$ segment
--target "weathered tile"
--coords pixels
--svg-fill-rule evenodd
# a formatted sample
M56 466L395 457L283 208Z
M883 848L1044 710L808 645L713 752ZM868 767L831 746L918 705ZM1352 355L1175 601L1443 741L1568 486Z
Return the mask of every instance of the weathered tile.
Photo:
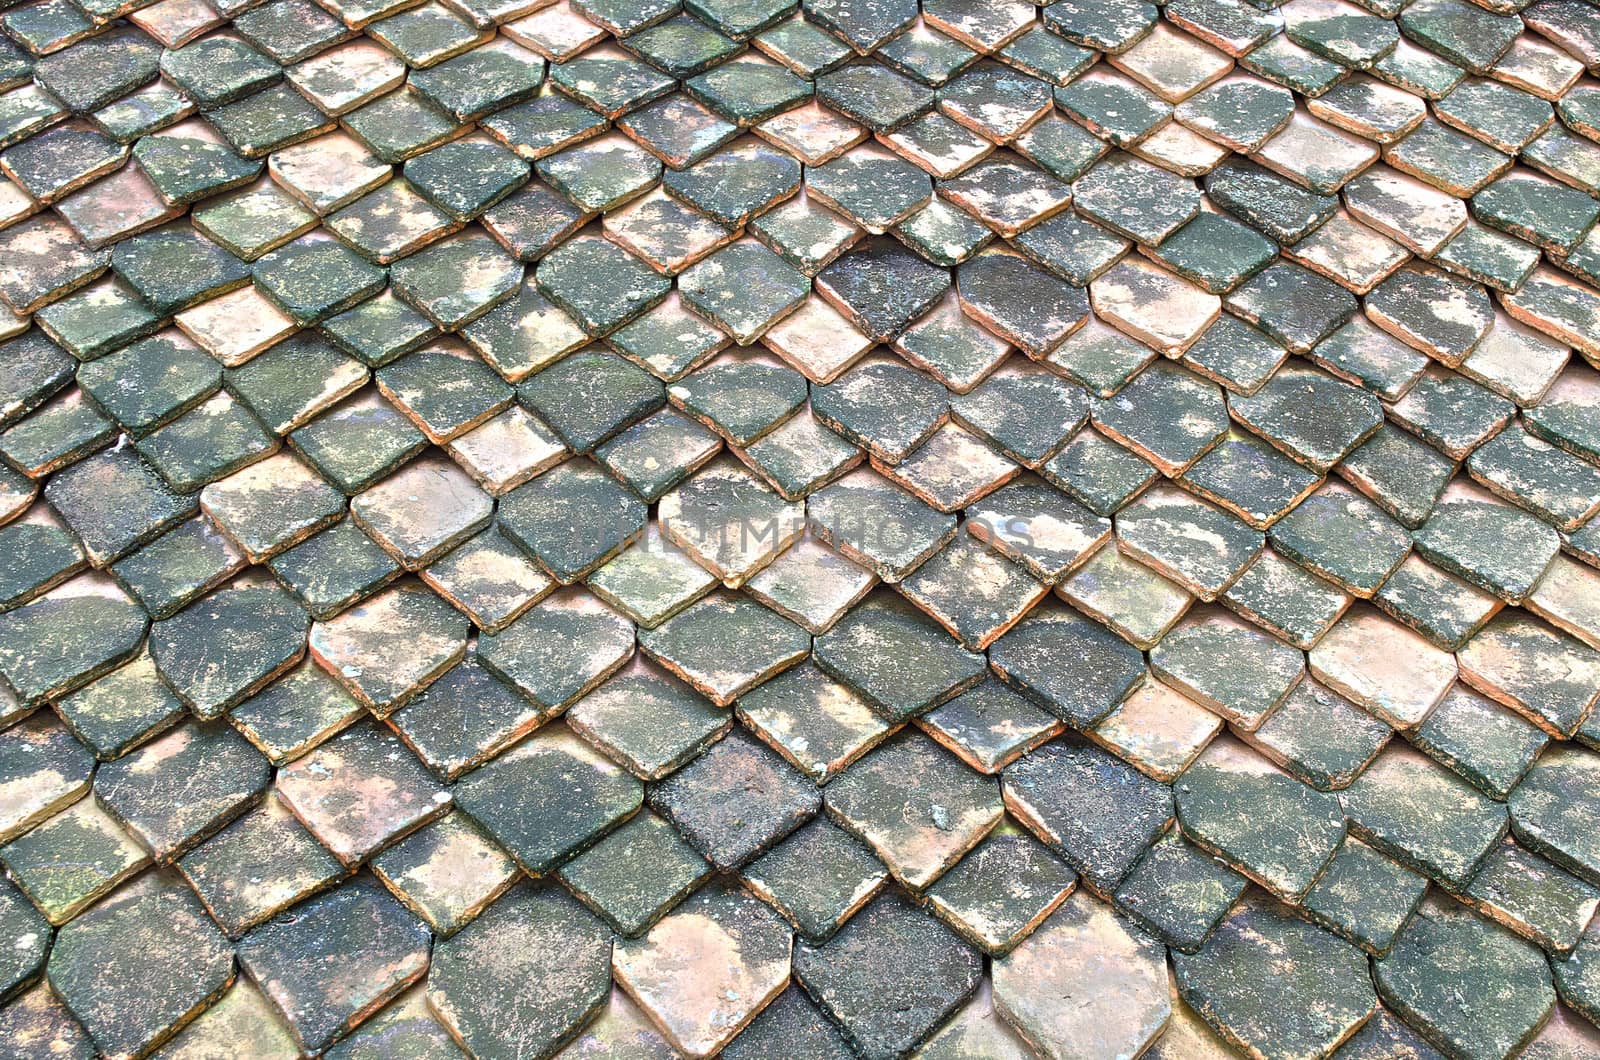
M896 360L879 355L858 363L829 384L812 386L812 414L824 424L852 442L866 449L872 457L890 465L902 463L910 452L926 441L948 418L948 396L944 388Z
M918 723L926 732L972 767L986 773L994 773L1059 733L1063 726L1059 721L1018 694L1010 691L999 682L984 682L922 715Z
M178 1059L202 1057L218 1049L247 1048L264 1057L290 1057L298 1051L293 1038L273 1004L249 979L238 979L223 997L186 1027L163 1050L164 1054Z
M328 113L338 115L355 109L399 85L405 77L404 63L387 50L371 42L358 39L312 56L287 68L285 78L315 104Z
M643 148L674 169L684 168L699 161L738 135L739 127L731 121L726 121L699 102L682 94L673 94L622 117L616 124Z
M219 392L175 420L136 442L137 451L176 491L193 492L208 484L225 478L273 454L280 447L277 439L255 417L245 405L226 392Z
M803 304L765 332L760 341L810 380L822 384L830 383L864 355L873 345L872 340L857 329L827 302L813 294Z
M511 404L514 392L488 366L461 343L448 340L426 346L383 366L375 375L378 388L432 443L443 444L486 422Z
M761 352L749 355L727 354L677 380L666 392L669 402L723 437L731 446L748 447L788 419L804 402L808 391L802 377Z
M685 764L728 731L733 718L644 657L636 655L623 670L573 705L565 716L570 728L643 780L659 781Z
M475 654L464 659L390 717L393 728L428 769L438 778L449 783L477 767L534 730L547 717L539 706L481 666Z
M743 868L743 883L785 917L807 939L819 942L826 940L878 893L888 873L865 847L823 818L805 825L773 849Z
M1231 584L1265 544L1263 535L1231 515L1175 488L1159 485L1118 512L1116 520L1119 546L1204 600L1213 600Z
M1286 907L1266 896L1256 895L1237 905L1210 940L1195 955L1175 954L1173 961L1178 990L1186 1002L1228 1043L1251 1052L1284 1046L1312 1052L1333 1050L1377 1009L1377 1001L1361 950L1293 916Z
M1077 881L1074 872L1021 829L1003 822L927 892L930 909L965 938L996 957L1005 955L1037 929L1067 898Z
M1316 683L1304 681L1262 726L1252 733L1239 733L1252 747L1305 782L1323 791L1343 788L1368 765L1393 734L1385 722L1361 710L1347 700Z
M688 269L679 280L679 290L687 305L730 334L741 345L749 345L776 322L801 304L810 288L806 277L757 240L738 241Z
M849 319L857 328L878 341L888 341L906 330L909 324L933 307L951 286L948 271L930 264L893 241L876 240L838 258L816 275L816 291Z
M408 579L312 627L309 637L311 656L355 697L379 717L386 717L453 666L465 651L468 625L460 614L419 583Z
M837 777L893 731L864 698L811 665L794 668L740 697L736 705L739 718L743 724L820 784Z
M633 652L633 625L584 591L572 590L548 598L498 633L479 637L479 657L487 667L554 714L591 690L623 664ZM588 650L579 657L565 650L574 639L584 639Z
M1046 356L1086 321L1088 306L1083 288L1067 284L1013 253L996 252L982 255L961 266L956 273L963 311L1036 359Z
M672 382L703 364L732 342L731 338L687 309L675 293L660 304L608 336L607 341L615 350L665 381Z
M1128 874L1148 846L1167 830L1173 819L1172 789L1146 776L1111 755L1088 744L1059 739L1007 766L1002 778L1006 809L1082 874L1085 882L1101 895L1109 895ZM1075 808L1090 799L1105 808L1092 819L1082 817Z
M412 570L426 566L487 525L493 513L493 502L456 464L435 456L416 460L351 500L351 516L400 563Z
M570 584L598 568L621 551L645 524L647 509L641 501L593 462L581 458L569 460L510 492L498 504L497 518L499 529L536 558L561 584ZM596 536L595 527L605 528Z
M239 942L239 961L287 1019L297 1042L305 1049L322 1049L353 1028L356 1023L422 977L428 968L428 930L370 877L360 877L300 906L295 917L275 920L258 927ZM337 975L305 975L306 966L337 967Z
M830 816L870 845L900 882L919 892L933 882L995 826L1003 813L997 785L946 754L931 740L917 734L892 740L869 755L826 789L826 806ZM907 790L906 783L917 777L916 791Z
M184 713L183 704L162 681L150 656L144 652L130 662L74 693L56 701L57 712L78 739L91 748L101 760L110 760L120 756L180 719Z
M1218 206L1282 243L1295 243L1316 229L1337 211L1338 197L1309 191L1296 185L1268 170L1247 161L1230 159L1217 167L1205 180L1205 192Z
M397 735L370 721L351 728L279 771L275 784L278 795L315 837L347 866L356 866L372 853L441 814L450 806L449 796L406 749Z
M1510 707L1557 739L1568 738L1589 714L1600 688L1593 671L1597 660L1591 648L1518 611L1506 611L1495 617L1460 649L1459 658L1463 680L1482 693Z
M1084 46L1116 54L1122 52L1147 34L1156 23L1157 13L1151 5L1134 2L1122 2L1103 8L1087 4L1072 2L1050 14L1044 20L1047 27L1066 38Z
M763 214L749 223L748 231L801 271L812 277L863 237L863 232L834 213L804 199L796 198Z
M969 1000L952 1015L924 1044L917 1055L930 1060L962 1060L974 1057L992 1057L996 1060L1023 1060L1032 1054L1032 1049L1018 1033L998 1015L994 1007L991 982L984 980Z
M1355 834L1415 870L1457 888L1464 886L1504 835L1507 824L1506 809L1413 749L1392 743L1356 781L1340 795Z
M1201 91L1179 103L1174 112L1176 120L1201 135L1235 151L1251 151L1281 130L1292 117L1294 99L1287 90L1247 76L1235 75Z
M1345 836L1345 818L1338 797L1311 788L1232 739L1215 741L1174 785L1178 819L1186 836L1281 898L1295 903L1302 900Z
M1587 838L1573 828L1576 816L1584 813L1590 799L1584 786L1595 765L1594 754L1568 744L1560 744L1546 750L1511 794L1509 801L1515 835L1522 844L1593 884L1597 878L1595 853Z
M994 1000L997 1011L1045 1055L1134 1055L1146 1048L1164 1028L1171 1013L1168 972L1158 942L1085 894L1071 899L1028 939L994 965ZM1053 1003L1057 990L1070 989L1087 971L1108 959L1116 970L1089 1005L1061 1006Z
M590 577L587 584L602 600L621 611L644 628L651 629L673 617L717 586L717 578L697 563L695 558L666 539L656 525L648 525L641 537Z
M791 196L800 187L801 173L800 164L785 153L774 150L757 140L746 139L738 142L682 170L670 170L665 175L661 186L666 192L729 226L739 226L766 212Z
M2 837L12 839L87 794L94 767L92 756L72 738L71 733L47 712L41 712L26 719L6 733L4 740L4 756L18 780L23 782L21 789L9 793L4 806Z
M455 801L529 873L542 873L595 841L633 813L643 800L642 785L563 727L548 728L477 771L454 789ZM586 795L558 808L547 801L557 789L570 793L574 784L583 787Z
M876 576L817 540L814 536L803 536L749 580L743 588L752 596L770 608L816 635L826 632L877 583Z
M178 870L200 897L208 912L229 935L235 938L304 898L333 884L346 870L292 815L277 798L271 796L175 863Z
M93 798L84 798L0 849L0 860L4 862L14 881L52 925L62 925L151 863L149 855Z
M309 657L276 682L230 711L230 721L276 766L280 766L327 740L365 714L365 709Z
M46 970L50 988L84 1026L100 1051L125 1055L148 1054L222 994L234 979L233 951L188 888L168 873L152 872L82 915L59 933Z
M882 714L895 722L923 713L975 684L984 675L983 657L962 648L921 612L895 595L881 591L816 640L815 656L820 667L867 697ZM922 661L914 680L908 680L901 661L916 657Z
M790 768L779 755L751 736L735 730L650 792L650 806L669 820L697 850L723 871L739 868L775 844L819 811L822 796L809 779Z
M1099 550L1057 586L1057 593L1079 610L1107 626L1118 635L1141 649L1153 648L1188 609L1194 599L1187 590L1152 570L1115 547L1106 547Z
M25 991L0 1010L0 1022L9 1040L27 1047L41 1048L57 1055L88 1058L94 1056L95 1048L88 1034L66 1007L46 985L40 984Z
M902 583L902 592L972 650L982 650L1007 631L1048 591L1048 586L1035 580L1027 572L979 544L974 538L960 537Z
M788 985L791 937L786 924L756 898L738 887L714 883L698 892L639 938L618 942L611 961L618 981L664 1031L669 1040L690 1056L710 1055L726 1043ZM710 985L717 1000L707 1005L702 991Z
M828 942L816 947L804 942L795 949L794 973L809 993L867 1056L890 1056L910 1050L928 1037L976 988L981 978L981 958L945 927L898 896L888 895L876 899ZM887 968L896 968L898 975L885 975Z
M1559 529L1574 530L1588 519L1600 505L1600 495L1591 466L1515 424L1507 428L1475 450L1467 463L1468 472L1490 490L1530 510Z
M409 836L374 859L373 872L406 908L421 918L440 937L448 937L472 921L516 881L519 872L514 862L460 814L452 814Z
M956 519L938 512L895 484L868 470L859 470L820 490L807 504L807 519L817 536L849 558L872 569L879 576L891 582L903 578L950 540L956 530ZM881 532L892 526L893 533Z
M1144 459L1106 438L1095 429L1079 431L1057 455L1049 459L1039 470L1049 482L1098 515L1109 516L1152 484L1160 473Z
M648 812L639 813L594 846L572 859L559 870L559 877L576 896L624 935L632 938L647 931L705 880L712 871L710 864L690 847L663 819Z
M567 454L567 450L545 424L520 407L514 407L455 439L446 448L484 490L494 496L499 496L554 466Z
M1463 901L1480 913L1556 955L1566 955L1576 947L1600 897L1600 892L1518 846L1514 841L1507 841L1492 854L1463 895Z
M611 332L662 300L671 286L670 281L656 275L649 265L612 243L596 237L581 236L563 244L541 260L534 275L541 293L572 316L591 334ZM614 298L615 290L624 291L624 298Z
M0 616L0 673L22 701L33 704L74 691L133 657L148 623L140 607L108 579L88 574L68 581L23 607Z
M732 241L737 233L717 221L656 189L609 215L603 225L606 235L662 272L675 275Z
M604 925L557 886L524 885L496 902L475 922L435 948L427 981L428 1005L456 1040L463 1041L475 1052L549 1052L563 1043L604 1006L610 987L611 938ZM550 983L550 989L536 994L525 989L528 982Z
M1248 879L1187 840L1175 828L1153 843L1119 886L1113 899L1117 909L1179 952L1194 953L1209 939L1216 927L1250 885Z
M698 602L656 628L639 633L640 649L720 706L726 706L741 695L803 659L810 650L810 635L796 624L741 596L720 592Z
M1373 978L1385 1003L1436 1043L1448 1050L1511 1051L1533 1036L1556 1002L1543 956L1536 948L1447 898L1435 894L1424 903L1387 957L1373 963ZM1492 981L1498 986L1491 996L1480 988L1470 990L1473 1001L1463 1004L1461 996L1437 989L1445 980L1461 986Z
M1587 929L1572 954L1563 959L1551 961L1557 991L1562 1001L1587 1018L1594 1013L1593 953L1594 949L1594 932Z
M194 603L151 627L150 648L158 673L199 718L213 718L258 691L294 665L303 656L309 616L289 594L270 582L242 579Z
M1021 690L1069 724L1083 727L1104 717L1145 679L1145 669L1139 651L1117 634L1059 605L1045 604L1037 608L1023 621L1002 637L991 650L991 666L1002 680ZM1072 665L1060 666L1061 658L1072 659Z
M1418 551L1430 561L1513 604L1521 602L1531 592L1559 548L1559 538L1550 527L1527 514L1469 486L1454 484L1444 493L1433 512L1413 536ZM1517 543L1515 548L1506 548L1507 542Z

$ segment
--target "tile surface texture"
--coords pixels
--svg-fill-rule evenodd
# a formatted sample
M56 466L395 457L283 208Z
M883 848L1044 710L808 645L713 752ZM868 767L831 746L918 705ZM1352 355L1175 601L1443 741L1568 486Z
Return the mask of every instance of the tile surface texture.
M796 1058L1074 1060L1600 1057L1600 3L1575 0L0 0L0 1054L32 1058Z

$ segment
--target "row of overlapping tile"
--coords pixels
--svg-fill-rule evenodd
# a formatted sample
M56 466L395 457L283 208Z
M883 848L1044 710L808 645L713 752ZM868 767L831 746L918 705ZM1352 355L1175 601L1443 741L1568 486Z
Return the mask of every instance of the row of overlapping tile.
M98 4L49 0L0 12L0 294L14 318L0 347L0 820L5 968L0 1034L22 1055L634 1056L1196 1056L1595 1055L1600 773L1600 378L1600 11L1584 0L1251 3L969 0L651 0Z

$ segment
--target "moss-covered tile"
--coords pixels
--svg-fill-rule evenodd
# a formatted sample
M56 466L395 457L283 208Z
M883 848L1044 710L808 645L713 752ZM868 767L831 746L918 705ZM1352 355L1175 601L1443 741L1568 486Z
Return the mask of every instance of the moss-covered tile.
M234 938L309 895L328 886L344 874L344 867L301 826L277 798L270 797L177 861L177 869L197 892L210 915Z
M856 63L820 76L816 83L816 94L819 101L878 132L892 132L933 107L934 91L887 67L873 63Z
M147 622L141 608L107 579L87 574L68 581L26 605L0 617L0 674L24 702L37 702L75 690L111 670L133 655Z
M636 816L558 870L559 878L587 905L626 937L640 936L699 886L712 872L711 866L660 817L647 811Z
M669 541L656 526L648 526L639 538L588 578L587 584L602 600L621 611L644 628L653 629L691 605L718 585L718 578L699 564L698 559Z
M1295 1043L1296 1048L1325 1051L1355 1031L1378 1007L1364 953L1357 948L1294 916L1286 906L1258 894L1235 906L1208 943L1193 955L1176 955L1173 962L1178 993L1225 1040L1237 1047L1260 1049L1272 1042ZM1263 954L1275 954L1276 974L1267 972ZM1305 1006L1315 997L1320 1014L1312 1017Z
M806 938L818 941L825 940L877 893L888 873L865 847L828 821L818 820L802 827L782 843L747 866L742 874L746 885L788 919Z
M111 575L134 596L155 620L165 619L242 570L248 563L241 551L208 519L196 518L183 523L110 567Z
M1537 948L1449 899L1436 894L1427 898L1388 956L1373 963L1373 978L1386 1005L1447 1049L1473 1048L1513 1049L1532 1036L1554 1006L1555 996ZM1441 975L1458 984L1489 976L1501 986L1494 1004L1464 1006L1439 990ZM1452 953L1448 971L1431 953Z
M256 928L239 943L239 961L284 1015L297 1042L305 1049L323 1049L372 1011L422 977L428 967L428 930L370 877L359 877L300 906L296 917L276 919ZM338 974L306 977L300 969L329 961L338 954Z
M1058 720L997 681L986 681L936 707L920 717L918 724L930 735L972 767L984 773L996 773L1015 760L1058 734L1063 727Z
M1153 843L1119 886L1114 897L1117 907L1180 953L1189 954L1197 952L1249 886L1249 880L1184 838L1174 829Z
M153 872L75 920L60 933L46 972L51 986L102 1050L135 1054L157 1046L225 990L234 977L231 947L205 914L198 900L174 876Z
M542 293L575 318L590 334L602 334L616 329L662 300L671 288L670 281L657 275L647 264L607 240L581 236L564 244L541 261L536 272L536 281ZM620 289L624 297L615 296Z
M283 677L229 712L230 721L276 766L281 766L330 738L365 714L365 709L309 658Z
M819 812L822 795L807 777L792 769L781 757L754 737L735 730L694 761L651 790L650 806L667 818L699 852L724 871L739 868L773 846Z
M1057 740L1009 765L1002 776L1006 809L1079 872L1087 884L1103 895L1113 892L1149 846L1168 828L1173 816L1172 790L1092 745ZM1071 808L1093 798L1106 809L1092 820L1083 818Z
M538 414L570 449L580 453L590 452L601 442L655 411L665 402L665 390L656 378L616 355L598 348L574 353L532 376L517 389L520 402Z
M317 323L351 307L382 290L386 273L363 259L353 251L330 239L302 239L259 260L254 267L253 274L256 288L302 325Z
M1 848L0 857L15 882L53 926L65 923L151 863L149 855L92 797L84 798Z
M441 945L433 955L428 984L428 1005L455 1038L467 1042L475 1052L496 1050L550 1051L566 1041L603 1007L608 994L611 938L606 926L557 886L517 888L471 925ZM523 982L562 978L562 987L536 1000L519 988Z

